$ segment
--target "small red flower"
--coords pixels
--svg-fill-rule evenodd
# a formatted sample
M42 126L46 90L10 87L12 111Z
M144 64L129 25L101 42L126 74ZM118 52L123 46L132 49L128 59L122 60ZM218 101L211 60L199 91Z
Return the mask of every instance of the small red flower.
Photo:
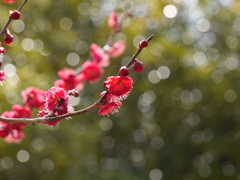
M82 65L82 69L83 69L81 74L83 75L83 79L89 82L89 83L93 83L97 81L102 77L103 73L104 70L98 66L98 65L93 62L88 61L86 62Z
M132 89L133 80L128 76L111 76L107 78L106 83L106 87L111 94L117 96L117 97L125 99L128 95Z
M15 2L17 0L4 0L4 4L5 3L11 4Z
M81 75L76 76L76 75L75 71L71 69L66 68L58 72L58 74L61 79L54 82L54 86L57 87L63 88L66 91L73 90L71 89L81 90L84 86L83 81L82 83L83 77L83 75L79 74Z
M48 111L52 111L53 110L59 105L60 101L64 101L63 102L61 105L62 107L65 106L67 111L68 97L66 93L63 88L58 88L52 87L49 91L45 93L45 98L46 96L45 103L45 107Z
M23 102L28 106L31 108L43 109L42 108L44 107L45 100L44 102L45 95L45 91L37 89L38 88L31 87L22 92Z
M38 115L40 117L47 116L45 115L50 116L52 117L62 115L70 112L73 111L73 107L67 103L69 98L66 91L62 88L54 87L52 87L49 91L45 93L45 106L46 110L40 111ZM44 123L45 124L52 125L52 126L56 125L58 121L54 121L56 122Z
M109 103L108 103L100 108L98 112L99 115L108 116L110 115L108 114L113 114L118 112L117 108L119 108L123 105L122 104L121 102L111 102Z
M61 70L58 72L59 77L64 80L67 81L74 81L74 80L76 76L75 71L73 69L65 68Z
M110 56L110 57L115 58L121 55L125 50L126 46L125 47L125 42L121 40L113 44L107 52Z
M105 67L109 66L110 62L109 60L109 56L103 51L101 47L97 46L96 44L92 44L90 47L90 54L92 59L92 63L93 62L99 66L101 67Z
M119 23L118 22L117 13L116 12L113 12L109 15L108 24L111 29L113 29L117 27Z

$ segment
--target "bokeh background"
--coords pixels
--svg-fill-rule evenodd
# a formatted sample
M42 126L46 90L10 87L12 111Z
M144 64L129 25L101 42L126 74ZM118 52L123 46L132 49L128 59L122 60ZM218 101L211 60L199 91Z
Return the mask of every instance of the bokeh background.
M7 75L6 83L0 88L1 113L11 110L13 104L22 104L21 92L29 87L35 87L46 90L53 86L53 82L58 79L57 72L65 67L76 69L89 58L89 47L92 42L103 47L111 33L107 24L109 12L115 11L122 13L126 4L130 2L134 17L126 21L121 32L116 38L126 40L127 50L119 58L111 60L111 66L105 69L105 74L101 81L95 84L85 84L85 88L80 93L80 98L72 101L76 109L81 109L91 104L99 98L99 93L103 90L102 83L106 77L117 74L119 67L127 62L137 50L138 42L155 33L154 38L146 49L140 54L139 58L145 65L145 70L137 74L131 71L131 75L134 80L134 87L129 97L124 101L119 113L106 117L98 116L96 109L85 115L74 116L71 120L63 120L57 127L50 127L40 124L36 126L27 126L24 131L26 138L19 144L7 144L0 139L0 180L34 179L39 180L57 179L72 180L81 179L88 180L92 179L127 180L198 180L203 179L220 180L240 179L240 113L239 109L240 77L239 56L240 16L239 12L240 2L236 0L135 0L128 1L106 0L29 0L21 12L21 19L11 23L9 29L14 36L14 41L12 45L7 47L7 52L3 57L3 69ZM0 3L0 27L4 25L8 19L8 12L19 7L23 0L19 0L11 5Z

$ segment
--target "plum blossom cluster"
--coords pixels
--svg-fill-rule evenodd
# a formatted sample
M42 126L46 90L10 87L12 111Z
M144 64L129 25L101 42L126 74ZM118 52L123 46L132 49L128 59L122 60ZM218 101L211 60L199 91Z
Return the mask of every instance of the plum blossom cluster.
M110 41L102 48L99 46L95 44L91 44L90 47L90 56L89 60L82 64L82 66L78 69L80 70L74 71L73 69L67 68L63 69L58 72L59 77L61 78L60 80L56 80L54 84L55 87L60 87L66 90L66 91L74 89L79 90L83 89L84 85L84 81L91 83L91 84L96 82L100 80L104 72L104 68L109 66L110 64L110 58L116 58L120 56L125 50L125 42L122 40L120 40L114 43ZM113 30L113 36L114 36L121 31L120 30L121 23L118 18L118 16L116 12L114 12L110 14L108 22L109 27ZM129 16L124 16L127 17Z
M68 93L70 94L68 95L66 92L63 88L53 87L49 90L49 91L45 93L45 102L44 107L45 105L45 110L40 111L38 115L40 117L53 117L65 114L73 111L74 110L72 106L68 104L69 97L69 95L74 95L75 93L73 92L74 90ZM60 120L52 122L46 123L43 124L47 124L52 126L56 126L57 123L61 121Z
M8 124L4 122L0 122L0 137L4 139L7 143L20 143L21 141L24 137L24 135L22 131L23 129L27 124L23 123L18 123ZM31 118L32 116L31 110L27 107L23 107L18 105L14 105L12 108L12 111L7 111L2 114L3 117L10 118Z
M15 105L12 107L12 111L7 111L2 114L2 117L11 118L32 118L32 111L31 111L33 108L40 109L44 107L44 94L45 92L36 88L28 88L28 89L22 92L23 101L25 106ZM0 137L4 139L6 142L11 143L19 143L24 138L23 129L27 124L25 123L18 123L8 124L4 122L0 122Z
M52 87L49 91L46 92L33 87L31 87L22 92L24 106L16 105L12 106L12 111L7 111L2 114L2 117L11 118L32 118L32 110L35 109L40 110L38 116L41 117L52 117L57 116L68 113L73 111L73 107L67 103L70 96L78 97L79 95L77 91L73 90L67 94L65 90L61 88L56 87ZM0 121L0 137L4 139L7 143L19 143L24 137L23 130L27 123L17 123L9 124ZM56 121L47 123L42 123L48 125L55 126L60 120ZM45 110L41 109L45 108Z
M153 36L139 43L139 48L137 52L126 66L121 67L117 76L111 76L106 79L103 84L106 90L100 94L100 98L97 102L85 109L73 112L74 111L73 107L69 104L69 96L77 97L79 96L79 92L84 86L84 82L94 83L100 80L104 72L104 68L110 66L110 59L119 57L125 50L125 42L121 40L116 42L114 40L115 35L121 31L121 28L124 18L132 16L128 13L124 13L123 17L120 21L118 13L114 12L109 15L108 24L113 33L105 45L101 47L95 44L90 44L90 58L85 62L76 70L65 68L58 72L60 79L54 82L54 87L50 88L47 92L31 87L22 92L23 106L15 105L12 107L12 111L7 111L2 114L3 117L15 120L12 121L0 122L0 137L9 143L19 143L24 137L23 130L28 124L23 122L33 123L32 119L32 111L35 109L39 111L38 115L37 115L42 123L47 125L54 126L61 121L62 117L61 115L65 115L64 117L70 117L71 114L76 114L85 113L93 109L100 108L98 112L99 115L108 116L117 112L122 105L122 101L127 98L133 87L133 81L131 77L129 77L130 72L129 68L132 67L135 72L140 73L144 68L144 64L136 58L143 48L148 47L148 42ZM13 37L7 27L11 20L16 20L20 18L20 14L19 12L27 0L25 0L18 10L10 11L9 20L0 33L0 37L4 33L4 44L9 45L13 42ZM2 85L5 79L4 71L0 71L0 85ZM0 41L0 54L6 53L6 49L2 47ZM17 0L4 0L5 3L13 3ZM26 119L15 121L19 118L27 118L32 120L26 121ZM5 122L14 122L13 124ZM50 117L53 117L50 122ZM2 64L0 61L0 68Z

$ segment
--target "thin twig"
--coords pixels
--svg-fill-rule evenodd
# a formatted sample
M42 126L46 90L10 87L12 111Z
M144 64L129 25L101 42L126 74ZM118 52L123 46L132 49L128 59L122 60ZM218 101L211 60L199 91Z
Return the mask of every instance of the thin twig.
M10 15L8 20L4 27L3 28L0 32L0 36L4 33L5 33L7 28L11 22L12 20L11 15ZM21 11L23 7L26 3L28 0L24 0L24 1L18 9L19 13Z

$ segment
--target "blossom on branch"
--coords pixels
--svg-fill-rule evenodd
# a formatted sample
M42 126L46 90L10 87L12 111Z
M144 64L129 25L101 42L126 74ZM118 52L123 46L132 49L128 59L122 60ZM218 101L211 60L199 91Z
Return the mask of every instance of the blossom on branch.
M2 122L0 124L0 137L4 138L4 140L8 143L20 143L24 137L24 135L22 131L23 129L27 124L23 123L14 123L10 125L6 123ZM14 105L12 109L14 110L12 111L7 111L2 114L3 117L10 118L31 118L32 116L32 114L29 108L20 106L18 105Z
M101 115L105 116L109 116L109 114L113 114L118 112L117 108L119 108L123 105L122 104L121 102L111 102L109 103L108 103L99 109L98 114Z
M44 106L45 101L44 100L45 94L44 96L45 92L45 91L37 89L38 88L31 87L29 88L24 91L22 91L23 101L25 104L31 108L33 108L42 109Z
M109 27L112 29L116 28L119 24L118 21L117 13L116 12L112 12L112 14L111 12L109 16L108 23Z
M96 44L92 44L90 47L90 54L92 59L92 63L93 62L99 66L101 67L105 67L109 66L110 62L109 59L109 55L104 52L101 47L97 46Z
M65 68L64 69L58 72L58 74L61 79L54 82L54 86L57 87L63 88L66 91L73 90L71 89L81 90L84 86L83 81L82 83L83 77L80 73L80 75L76 75L75 71L73 69Z
M113 44L107 52L110 56L110 57L115 58L116 58L122 54L125 50L126 46L125 48L125 42L122 40L119 41Z
M38 117L42 117L46 116L51 117L62 115L70 112L73 111L73 107L72 106L68 104L69 96L68 96L66 91L62 88L54 87L52 87L49 91L45 93L45 110L39 112ZM48 123L43 123L53 126L54 126L61 120L57 120L59 121L56 121Z
M125 99L128 95L132 89L132 87L133 81L131 77L127 76L109 76L105 82L105 87L108 89L109 93L114 95L120 98Z
M104 70L95 63L93 62L88 61L86 62L82 65L82 73L81 73L83 77L83 79L89 82L89 83L93 83L97 81L102 77Z

